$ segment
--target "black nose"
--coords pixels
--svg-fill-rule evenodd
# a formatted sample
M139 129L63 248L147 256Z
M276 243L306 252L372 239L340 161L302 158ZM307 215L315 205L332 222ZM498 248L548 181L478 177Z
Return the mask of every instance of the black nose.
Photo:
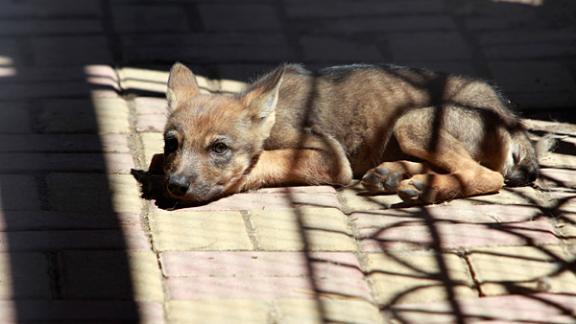
M178 175L174 175L169 177L167 188L171 193L177 196L181 196L185 195L190 185L188 179L184 176Z

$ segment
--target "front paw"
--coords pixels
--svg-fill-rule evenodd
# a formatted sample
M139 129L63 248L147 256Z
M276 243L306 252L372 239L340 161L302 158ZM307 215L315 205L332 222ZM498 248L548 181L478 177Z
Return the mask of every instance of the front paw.
M401 180L402 180L402 174L383 167L377 167L368 171L364 176L361 181L363 185L369 192L374 193L395 193L397 190Z

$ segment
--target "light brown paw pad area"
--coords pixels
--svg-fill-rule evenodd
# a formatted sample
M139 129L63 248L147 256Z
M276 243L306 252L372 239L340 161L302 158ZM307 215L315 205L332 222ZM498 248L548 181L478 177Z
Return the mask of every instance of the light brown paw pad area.
M397 192L399 197L404 201L410 203L432 203L436 202L436 191L432 188L427 186L426 183L417 180L409 179L401 182L398 188Z
M363 177L361 181L362 185L371 193L395 193L397 190L401 180L402 180L402 175L398 173L385 168L378 167L368 171Z

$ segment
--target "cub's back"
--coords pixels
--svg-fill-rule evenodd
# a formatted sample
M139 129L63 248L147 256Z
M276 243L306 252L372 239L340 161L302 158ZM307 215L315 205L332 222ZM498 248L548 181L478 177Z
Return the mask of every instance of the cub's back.
M292 147L296 147L302 133L308 128L316 132L331 135L339 141L347 153L353 165L368 162L366 166L381 162L383 155L391 159L397 158L395 148L387 147L396 121L407 112L419 108L458 104L461 109L471 109L480 113L488 110L506 124L516 122L516 118L506 107L505 99L491 86L483 81L460 76L437 73L422 69L409 68L392 65L350 65L327 68L315 73L308 71L297 65L288 65L280 91L279 103L276 110L277 118L270 138L267 142L268 149Z

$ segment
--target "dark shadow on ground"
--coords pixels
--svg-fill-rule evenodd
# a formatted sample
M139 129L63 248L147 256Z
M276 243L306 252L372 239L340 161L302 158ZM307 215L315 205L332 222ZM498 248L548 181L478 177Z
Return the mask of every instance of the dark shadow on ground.
M125 235L120 224L139 220L139 215L120 215L114 211L108 174L119 172L108 168L105 156L123 145L119 134L98 135L103 132L97 120L97 108L92 96L96 91L102 96L114 97L115 87L97 84L112 84L116 74L110 68L86 70L84 65L113 64L105 36L80 31L94 21L105 21L108 14L96 4L84 4L85 10L73 4L46 4L3 1L0 5L0 24L4 26L0 36L0 55L6 62L0 68L6 75L0 75L0 191L2 234L2 299L13 300L13 305L3 304L1 311L3 322L53 322L64 323L121 321L139 322L140 318L135 301ZM59 30L59 24L67 24L67 28Z
M99 1L99 14L85 14L81 17L101 22L102 29L70 36L56 33L37 42L35 34L24 34L22 56L0 46L0 56L13 58L16 75L1 78L2 142L23 144L4 147L0 155L2 186L2 208L12 276L12 294L17 298L16 315L19 320L44 320L52 316L72 321L82 319L82 314L113 316L110 312L85 308L80 304L67 304L55 310L46 304L35 304L23 300L76 301L89 300L120 301L124 320L138 320L125 252L126 242L119 225L121 216L113 212L102 141L97 137L85 136L79 148L61 147L67 139L95 133L98 128L92 103L83 89L87 87L85 70L70 66L64 79L49 71L44 76L26 75L29 65L119 64L166 71L175 60L186 62L200 76L247 81L282 62L303 62L313 67L356 62L391 62L496 79L519 105L523 117L574 121L574 114L567 110L575 105L573 76L576 69L574 42L574 2L567 0L547 0L540 6L476 0L367 2L323 1L282 1L242 4L141 0L121 1ZM437 221L423 207L413 214L428 227L433 241L430 245L436 256L439 273L422 275L444 286L449 297L456 282L443 270L442 233L437 231ZM564 218L560 200L558 205L542 207L547 217ZM42 144L33 138L22 140L30 134L61 136L52 144ZM451 315L461 322L467 320L455 299L451 299ZM4 19L12 5L0 4L0 19ZM164 94L135 89L133 93L155 96ZM111 56L98 52L99 43L110 49ZM18 22L31 17L14 15L7 20ZM0 41L11 44L13 36L8 33ZM75 63L79 51L85 51L84 59ZM573 265L564 263L557 272L563 272ZM41 10L31 18L47 18ZM70 20L69 30L82 28ZM65 12L53 19L70 19ZM513 292L516 283L507 283Z

